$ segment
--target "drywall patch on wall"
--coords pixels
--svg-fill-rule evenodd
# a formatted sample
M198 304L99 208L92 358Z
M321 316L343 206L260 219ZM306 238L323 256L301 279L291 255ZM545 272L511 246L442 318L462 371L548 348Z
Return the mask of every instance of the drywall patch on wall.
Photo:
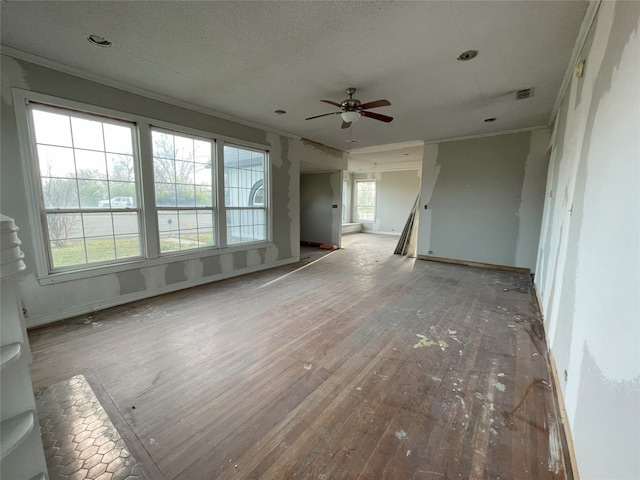
M549 147L550 132L546 129L531 131L529 150L525 165L525 171L518 213L519 223L518 234L516 244L516 251L515 266L528 268L535 273L538 240L541 226L545 192L546 177L549 165L547 152Z
M255 267L263 264L263 255L261 255L262 249L260 250L253 250L247 251L246 259L247 267Z
M247 252L245 251L239 251L233 253L233 259L234 269L244 269L248 267Z
M289 139L273 134L269 134L268 139L271 146L270 156L271 160L271 185L281 185L281 188L272 188L271 194L272 236L273 242L279 246L279 259L291 258L293 254L294 239L298 237L297 225L300 220L293 215L297 208L299 175L292 179L292 165L295 160L290 159L289 148Z
M182 282L185 282L188 278L185 271L186 270L184 262L176 262L174 263L167 264L165 271L165 284L169 285Z
M227 273L231 272L235 269L234 258L233 254L231 253L226 253L219 256L222 273Z
M186 276L188 280L194 280L203 277L203 271L202 262L200 262L198 258L193 260L185 261L184 270Z
M26 77L26 75L19 62L13 58L3 55L2 58L2 67L0 73L1 83L0 81L0 86L2 102L9 106L13 106L12 88L17 88L28 89L29 87Z
M146 280L147 290L160 290L166 285L165 280L165 271L168 265L156 265L158 266L146 267L140 269L142 273Z
M429 144L423 146L423 154L421 174L420 200L418 207L418 236L416 252L419 255L428 255L430 251L432 228L432 211L429 206L433 193L441 168L437 161L438 157L438 144Z
M545 274L535 282L542 282L544 314L548 319L552 349L562 378L566 372L566 383L561 381L581 478L640 478L639 444L640 362L640 273L637 267L640 263L640 193L638 189L640 148L638 133L640 129L640 70L637 65L640 54L640 2L602 2L587 45L585 75L582 79L573 78L556 123L563 135L556 135L551 173L557 180L557 186L545 203L545 234L540 238L550 246L539 260Z
M430 203L432 210L430 250L439 257L511 266L515 266L516 243L520 226L518 216L526 160L528 155L531 132L526 132L483 138L439 143L438 158L440 170Z
M583 478L635 479L640 471L640 420L640 379L616 381L606 378L586 344L583 348L583 360L578 391L579 402L575 414L574 444L577 452L593 452L592 455L578 455L580 473ZM603 419L599 423L593 419Z
M124 295L141 291L146 290L146 282L141 270L129 270L127 271L119 272L116 274L120 287L120 295Z
M210 256L212 257L207 257L200 259L202 266L202 276L206 277L219 274L222 272L220 256Z

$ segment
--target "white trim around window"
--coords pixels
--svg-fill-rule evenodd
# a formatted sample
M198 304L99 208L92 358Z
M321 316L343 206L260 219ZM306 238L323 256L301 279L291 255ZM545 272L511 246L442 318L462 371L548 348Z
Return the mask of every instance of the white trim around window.
M267 146L230 138L137 115L129 114L19 89L12 89L27 196L31 230L34 236L35 258L38 280L43 285L157 265L200 258L222 253L230 253L268 245L271 240L270 181L269 150ZM121 195L108 194L106 199L89 202L91 210L87 210L81 203L68 209L49 211L43 200L42 174L39 170L34 128L29 111L29 104L45 105L45 109L66 109L74 116L102 121L106 125L116 124L131 125L132 133L133 163L128 163L135 169L134 194L120 186ZM211 204L201 195L191 209L185 205L175 205L175 212L184 212L185 222L183 237L188 238L187 233L195 233L197 246L172 252L161 252L158 214L167 208L156 205L152 136L154 131L165 131L182 138L202 140L202 145L211 145ZM65 213L89 216L99 214L114 216L125 214L135 215L138 226L125 234L139 237L139 254L121 258L115 255L105 261L89 262L85 238L77 240L85 242L85 263L73 265L54 264L49 243L50 229L47 223L47 212L51 215ZM264 209L266 221L264 239L227 246L226 207L224 201L224 168L222 155L226 141L231 146L258 152L264 155L264 183L266 187L265 204L257 207ZM109 233L104 235L117 249L116 240L120 239L117 229L113 225ZM188 217L202 214L204 219L210 214L211 222L203 221L201 229L191 227L198 222ZM194 179L194 189L198 182ZM56 207L67 206L62 203Z

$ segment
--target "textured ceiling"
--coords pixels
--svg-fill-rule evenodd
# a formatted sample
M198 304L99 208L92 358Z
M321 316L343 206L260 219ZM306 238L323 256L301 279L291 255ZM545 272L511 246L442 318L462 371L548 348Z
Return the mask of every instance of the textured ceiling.
M47 59L77 72L121 86L129 86L341 149L452 138L547 125L588 3L576 1L450 2L272 2L2 2L1 44ZM305 121L306 117L334 111L319 99L342 100L349 85L359 89L355 97L364 102L385 98L393 105L373 110L396 118L388 124L364 118L342 131L339 115ZM113 41L111 49L92 46L85 38L94 33ZM455 58L467 49L478 49L480 56L466 63ZM534 97L516 102L515 90L534 87ZM288 111L286 115L274 115L276 108ZM494 123L484 123L486 117L497 117ZM348 143L351 134L359 143Z

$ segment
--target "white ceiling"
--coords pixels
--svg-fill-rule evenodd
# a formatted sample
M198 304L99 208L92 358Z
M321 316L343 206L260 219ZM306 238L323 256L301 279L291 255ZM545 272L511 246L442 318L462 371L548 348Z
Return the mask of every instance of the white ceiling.
M406 163L417 151L414 143L522 129L548 124L587 5L585 1L505 1L391 2L354 1L116 2L2 1L1 40L4 45L54 62L71 71L115 85L148 92L347 151L357 148L351 157L355 161L377 150ZM393 105L373 110L396 118L389 125L364 117L343 131L339 115L305 121L306 117L334 111L319 99L342 101L346 87L357 87L356 97L365 102L386 98ZM114 42L111 48L94 47L85 39L94 33ZM456 56L468 49L480 50L479 57L467 62L457 61ZM516 102L515 90L534 87L534 97ZM498 118L492 124L482 121L490 116ZM287 110L287 115L275 115L277 109ZM400 144L397 149L387 144Z

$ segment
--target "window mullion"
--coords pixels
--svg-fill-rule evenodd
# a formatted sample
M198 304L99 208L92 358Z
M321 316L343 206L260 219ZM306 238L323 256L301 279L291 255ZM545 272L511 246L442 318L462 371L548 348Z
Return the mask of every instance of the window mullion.
M219 237L219 243L220 247L227 247L227 224L225 198L224 156L224 141L219 141L214 144L216 145L215 166L217 174L216 191L217 197L216 201L218 214L216 219L217 225L217 230Z
M158 258L160 250L159 245L158 220L155 202L154 174L153 165L153 155L151 131L149 124L138 124L138 150L140 153L140 181L142 197L142 221L144 225L144 241L148 258Z

